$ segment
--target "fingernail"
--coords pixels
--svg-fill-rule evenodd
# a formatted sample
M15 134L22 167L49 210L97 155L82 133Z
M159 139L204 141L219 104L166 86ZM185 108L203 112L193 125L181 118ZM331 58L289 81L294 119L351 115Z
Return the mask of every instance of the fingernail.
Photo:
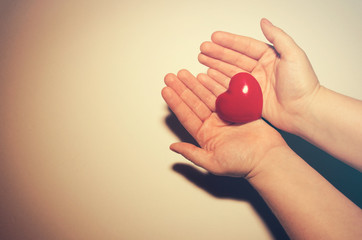
M263 23L269 26L273 26L273 25L268 19L264 18L263 19L262 21L265 22Z

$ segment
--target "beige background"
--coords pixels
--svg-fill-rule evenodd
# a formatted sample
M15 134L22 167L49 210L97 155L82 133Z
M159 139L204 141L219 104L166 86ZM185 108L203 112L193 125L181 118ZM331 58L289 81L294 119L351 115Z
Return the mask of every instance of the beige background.
M259 27L259 19L266 17L289 33L307 53L322 84L334 90L362 100L362 45L362 5L360 0L332 1L242 1L165 1L158 0L150 1L81 1L1 0L0 6L0 239L206 239L280 239L284 236L277 223L256 193L243 181L213 177L196 168L190 167L187 161L168 150L169 144L187 137L167 108L160 95L164 74L186 68L195 74L207 70L196 61L200 43L209 39L213 31L222 30L250 36L265 41ZM331 177L332 181L349 195L355 202L361 203L360 190ZM346 168L345 174L360 180L360 175ZM312 149L316 156L329 157L308 146L299 150ZM333 169L324 173L329 177L335 173Z

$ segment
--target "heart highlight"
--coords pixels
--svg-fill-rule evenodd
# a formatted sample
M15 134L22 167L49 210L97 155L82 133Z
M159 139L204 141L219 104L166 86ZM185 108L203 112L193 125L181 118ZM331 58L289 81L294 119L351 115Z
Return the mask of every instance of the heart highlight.
M216 102L216 111L219 117L225 121L233 123L239 123L244 124L261 118L263 102L263 97L260 85L254 77L248 73L242 72L233 76L230 81L228 90L217 97Z

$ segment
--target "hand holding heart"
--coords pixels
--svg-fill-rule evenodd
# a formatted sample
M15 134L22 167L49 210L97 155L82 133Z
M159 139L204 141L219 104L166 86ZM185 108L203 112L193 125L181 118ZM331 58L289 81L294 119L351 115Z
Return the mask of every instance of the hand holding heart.
M190 72L183 70L176 75L172 74L168 74L165 78L166 87L162 90L162 95L168 105L189 133L193 136L200 146L198 147L188 143L175 143L170 146L172 150L181 154L186 158L198 165L215 174L222 175L250 178L255 174L256 166L262 167L263 158L270 150L278 146L287 146L280 134L261 119L256 120L246 124L238 125L233 125L220 119L218 115L214 112L215 108L215 103L217 96L210 89L217 87L217 83L210 79L205 79L202 83L195 78Z
M299 121L300 118L307 115L310 106L315 95L319 88L319 82L307 57L303 50L283 31L264 19L261 22L261 27L265 37L274 45L272 47L263 42L247 37L224 32L215 32L212 36L212 41L205 42L200 46L201 52L199 59L200 62L210 68L206 74L224 88L228 88L230 78L239 72L249 72L257 79L261 87L263 94L263 105L262 116L276 127L285 131L293 133L297 133Z

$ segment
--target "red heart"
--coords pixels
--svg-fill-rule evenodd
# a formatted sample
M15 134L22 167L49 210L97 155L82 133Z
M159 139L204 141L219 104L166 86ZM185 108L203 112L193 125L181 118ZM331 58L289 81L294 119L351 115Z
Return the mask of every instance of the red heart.
M228 90L220 95L218 97L216 101L216 111L221 119L229 122L238 123L245 123L256 120L261 118L263 99L262 92L259 84L255 78L249 73L242 72L235 75L231 78Z

